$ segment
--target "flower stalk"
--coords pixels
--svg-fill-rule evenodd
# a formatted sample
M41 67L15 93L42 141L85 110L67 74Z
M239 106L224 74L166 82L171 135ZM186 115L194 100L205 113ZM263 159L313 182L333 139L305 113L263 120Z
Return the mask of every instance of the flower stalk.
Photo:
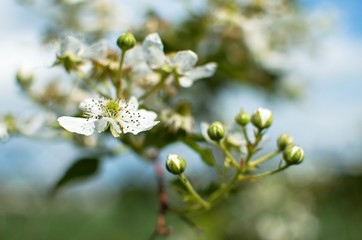
M279 154L281 152L278 150L276 150L266 155L264 155L264 156L252 161L249 163L249 167L253 168L259 165L268 160L273 158Z
M180 175L179 173L179 177L181 181L188 191L193 197L197 203L201 205L203 208L207 209L211 207L209 203L202 198L194 189L190 182L188 180L182 172Z

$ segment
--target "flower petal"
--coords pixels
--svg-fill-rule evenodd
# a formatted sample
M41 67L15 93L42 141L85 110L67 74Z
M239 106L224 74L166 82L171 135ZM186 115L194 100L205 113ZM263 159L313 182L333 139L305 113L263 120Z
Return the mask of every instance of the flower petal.
M143 44L143 49L145 56L144 56L147 63L152 69L157 69L168 63L168 60L163 51L163 45L161 40L158 34L154 33L147 36Z
M107 43L104 41L100 41L98 42L93 44L88 47L84 48L84 51L81 51L79 54L80 57L86 59L90 60L97 59L104 59L106 56L108 49Z
M171 60L172 64L177 66L180 74L182 74L186 72L191 70L195 65L198 59L198 56L193 51L189 50L185 51L181 51L177 52Z
M102 118L98 121L97 128L99 133L100 133L106 130L108 126L108 120L107 122L106 118Z
M135 111L138 109L139 105L138 101L136 97L132 96L128 102L127 103L123 100L120 101L119 104L122 111L126 111L130 112Z
M75 55L78 55L78 53L84 50L85 46L85 45L83 42L76 38L71 36L66 36L61 40L59 53L58 54L62 56L71 53Z
M114 119L110 118L103 118L110 123L113 130L115 130L115 132L120 133L118 134L122 133L121 129L118 123L118 121L117 123Z
M185 77L187 77L191 79L193 81L203 78L206 78L211 76L215 73L217 65L216 63L209 63L202 66L197 67L185 73Z
M103 113L104 107L107 103L109 100L103 98L95 99L94 99L89 98L85 100L80 104L80 108L84 111L86 116L88 117L97 118L101 117Z
M157 118L157 114L151 111L146 111L148 110L140 109L142 110L134 111L125 111L123 112L119 121L123 129L124 134L129 132L135 134L135 135L143 131L145 131L149 130L157 124L160 122L158 121L153 121Z
M186 88L191 87L193 84L193 80L188 77L182 76L184 77L180 77L178 78L179 84L180 86Z
M93 133L95 128L95 124L94 123L98 120L96 119L90 119L84 118L70 117L64 116L57 119L60 125L65 129L70 132L81 134L88 136L92 134Z

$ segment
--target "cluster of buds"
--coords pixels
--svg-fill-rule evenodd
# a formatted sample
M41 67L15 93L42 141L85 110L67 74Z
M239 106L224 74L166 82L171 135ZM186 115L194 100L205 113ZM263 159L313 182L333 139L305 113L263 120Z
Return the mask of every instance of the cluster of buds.
M260 138L265 131L264 130L268 129L272 125L273 119L272 111L268 109L263 108L259 108L251 115L244 111L240 111L234 118L235 122L245 130L246 125L250 123L257 129L259 133L256 133L256 137L260 136ZM302 162L304 158L304 153L303 149L295 145L293 138L289 134L285 133L280 136L277 140L277 146L279 152L283 152L283 157L285 161L288 165L294 164L298 164ZM225 128L221 122L214 122L208 127L207 132L208 137L212 140L216 142L220 142L225 136Z

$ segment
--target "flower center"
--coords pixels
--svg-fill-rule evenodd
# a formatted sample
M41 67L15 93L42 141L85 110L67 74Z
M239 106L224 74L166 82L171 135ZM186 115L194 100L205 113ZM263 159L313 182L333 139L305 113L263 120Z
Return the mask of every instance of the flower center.
M113 100L109 100L104 107L103 112L103 116L106 116L112 118L116 118L118 116L120 109L119 103Z

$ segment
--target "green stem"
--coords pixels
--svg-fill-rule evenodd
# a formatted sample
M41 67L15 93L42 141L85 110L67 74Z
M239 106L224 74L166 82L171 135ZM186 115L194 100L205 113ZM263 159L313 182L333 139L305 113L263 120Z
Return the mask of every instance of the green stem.
M281 152L278 150L276 150L272 152L251 162L249 164L250 167L254 167L261 164L262 163L272 158L273 158L279 154Z
M162 74L159 82L155 85L148 91L142 95L139 99L139 100L143 100L147 98L148 97L160 87L163 85L169 75L170 74Z
M117 95L119 98L123 98L122 81L122 70L123 66L126 53L126 51L122 51L121 55L121 59L120 60L118 73L117 77L118 85L117 91Z
M245 180L253 180L264 177L271 175L272 175L281 171L284 170L290 166L292 165L288 164L286 165L284 165L284 166L274 170L267 172L255 175L249 176L242 176L242 175L238 177L240 181Z
M218 142L219 147L222 149L226 156L230 161L231 164L238 170L240 170L240 166L236 160L234 158L227 148L221 140L220 142Z
M245 139L248 145L250 144L250 139L249 139L247 131L246 126L242 126L242 131Z
M201 197L194 189L191 184L188 180L184 175L182 172L179 176L181 181L189 192L200 205L207 209L210 208L210 204L203 199Z
M255 150L257 146L261 140L262 138L262 134L260 130L258 130L258 131L255 135L255 142L253 143L249 142L248 145L248 151L247 155L245 159L244 171L248 169L248 165L250 160L255 152Z
M240 171L237 171L230 182L225 186L220 188L219 190L213 193L210 197L208 201L211 203L215 203L216 202L222 197L226 194L233 188L235 184L238 180L239 179Z

